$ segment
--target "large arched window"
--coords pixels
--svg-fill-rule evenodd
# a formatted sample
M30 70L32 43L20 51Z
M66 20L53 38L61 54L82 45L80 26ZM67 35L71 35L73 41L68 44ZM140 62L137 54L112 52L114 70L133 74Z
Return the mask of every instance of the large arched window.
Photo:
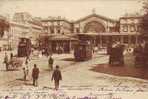
M90 33L88 32L92 33L90 32L96 33L105 32L105 27L100 23L96 21L90 21L92 22L88 22L85 26L84 29L84 33Z

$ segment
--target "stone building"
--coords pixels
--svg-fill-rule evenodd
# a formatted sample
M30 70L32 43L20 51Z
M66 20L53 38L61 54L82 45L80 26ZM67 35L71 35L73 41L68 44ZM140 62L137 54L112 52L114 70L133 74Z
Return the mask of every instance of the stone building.
M5 31L8 33L5 33L10 42L12 46L16 47L19 40L19 38L24 37L31 39L32 43L36 44L39 39L45 37L43 38L47 37L48 38L47 42L48 41L47 45L50 45L53 50L54 50L58 47L62 47L66 45L66 46L71 47L72 45L71 41L80 40L84 40L90 42L94 46L106 46L107 42L118 41L129 45L138 43L140 40L140 25L141 17L139 16L126 16L122 17L118 20L116 20L96 14L95 12L87 16L74 21L70 21L66 19L59 16L57 17L49 17L44 19L36 17L32 17L29 13L25 12L17 12L19 13L15 13L11 21L9 21L9 31ZM48 43L52 43L53 44L48 44Z
M32 17L29 13L25 12L21 12L19 13L15 13L12 20L9 22L10 26L9 31L10 38L9 38L11 42L11 46L13 47L17 47L19 41L20 40L18 39L23 37L31 39L32 43L32 44L36 44L37 38L39 38L39 36L43 31L43 27L41 21Z
M44 29L45 33L52 34L52 35L57 34L71 34L72 30L72 23L64 18L61 18L60 16L58 17L48 17L47 19L43 19L42 22Z
M99 44L99 45L104 46L109 42L116 41L120 41L120 42L125 44L129 44L129 45L138 43L139 39L140 32L140 25L141 17L139 16L128 16L122 17L118 20L114 20L103 16L98 15L94 13L90 15L76 21L73 24L74 33L78 35L82 38L87 39L92 41L90 42L96 46Z
M140 39L140 23L141 17L139 16L128 16L122 17L118 20L116 20L99 15L94 12L93 13L87 16L82 18L75 21L69 21L63 18L59 17L50 17L46 19L42 20L42 22L44 29L44 33L40 35L48 36L51 37L47 41L51 43L56 42L56 44L51 45L52 48L56 46L60 46L65 44L61 44L67 37L72 38L76 38L76 39L90 42L93 46L104 46L104 47L110 42L116 41L120 41L122 43L129 45L133 45L137 44ZM65 45L71 46L73 46L69 43ZM61 39L60 37L62 37L62 41ZM63 38L64 36L65 38L65 39Z
M73 32L72 28L73 30L72 22L69 21L64 18L63 18L59 16L57 17L48 17L47 19L43 19L42 22L42 24L44 28L44 33L40 35L40 47L41 45L43 49L47 52L50 50L51 52L58 53L59 50L61 50L61 52L68 53L70 52L71 46L72 43L70 43L76 39L71 37L72 35L72 30Z
M96 45L100 44L102 45L108 42L110 40L111 36L116 35L118 35L119 31L118 23L120 23L116 20L115 20L99 15L96 14L96 13L92 13L94 14L89 15L74 22L73 25L74 33L79 36L79 39L90 41L94 46L98 46Z
M124 43L133 44L137 44L140 40L140 35L141 27L140 26L142 17L138 16L124 16L126 17L121 17L120 20L120 33L124 35L123 38L124 38L123 41Z

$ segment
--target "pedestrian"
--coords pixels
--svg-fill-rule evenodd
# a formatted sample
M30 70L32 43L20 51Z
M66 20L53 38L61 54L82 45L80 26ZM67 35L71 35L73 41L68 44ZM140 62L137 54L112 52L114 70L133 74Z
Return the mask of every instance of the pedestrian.
M10 55L10 59L11 61L13 57L13 53L11 51Z
M117 59L119 63L119 65L123 66L124 65L124 55L123 55L123 52L124 52L124 45L119 43L117 47L117 52L116 53L117 54ZM118 53L117 52L118 52Z
M38 86L38 82L39 72L39 67L38 69L36 64L34 64L34 69L33 67L32 72L33 84L34 86Z
M53 63L54 61L51 55L48 61L48 65L51 70L53 70Z
M113 45L115 44L113 43L109 46L108 46L107 50L107 54L109 54L109 64L112 65L114 60L114 54L115 50L114 52L115 49Z
M38 58L42 58L42 51L38 51L37 56L38 54Z
M9 67L8 69L9 64L8 61L8 57L7 53L5 53L4 62L4 63L6 67L6 71L8 71Z
M28 65L28 59L26 57L25 64L26 65Z
M27 62L28 61L30 61L30 56L28 54L26 57Z
M5 96L5 99L10 99L9 96Z
M23 80L26 81L26 77L27 75L25 67L23 69L23 75L24 73Z
M28 78L29 73L29 69L27 65L26 68L26 81L29 77Z
M56 68L53 73L52 76L51 80L53 81L54 79L55 89L56 90L60 89L59 88L59 81L62 80L61 70L60 72L59 67L60 66L56 65Z

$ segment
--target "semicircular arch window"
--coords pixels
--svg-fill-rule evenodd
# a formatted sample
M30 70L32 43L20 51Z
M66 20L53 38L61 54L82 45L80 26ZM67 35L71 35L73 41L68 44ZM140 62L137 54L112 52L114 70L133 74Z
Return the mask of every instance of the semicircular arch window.
M105 32L105 27L100 23L96 21L91 21L93 22L88 22L84 27L84 33L98 33Z

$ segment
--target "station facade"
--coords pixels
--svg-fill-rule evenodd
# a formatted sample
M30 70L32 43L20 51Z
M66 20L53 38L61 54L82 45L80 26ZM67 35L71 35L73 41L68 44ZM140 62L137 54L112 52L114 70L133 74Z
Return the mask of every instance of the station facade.
M61 16L55 17L42 18L36 17L32 17L29 13L25 12L17 12L19 13L15 13L12 19L13 20L9 20L9 30L3 32L5 33L4 37L10 39L6 41L9 41L13 46L17 47L18 42L20 37L25 36L23 37L27 36L34 44L37 44L41 38L48 38L48 40L43 40L49 42L45 42L47 46L51 46L51 49L54 50L60 47L64 48L69 51L72 47L74 41L79 40L83 40L90 42L94 46L105 46L109 42L115 41L119 41L122 43L130 45L134 45L140 42L140 24L142 17L138 16L129 16L121 17L117 20L116 20L106 17L99 15L93 12L93 13L89 15L74 21L70 21L65 18L59 17Z
M141 17L139 16L138 18L137 16L133 17L128 16L124 17L122 17L118 20L114 20L97 14L95 13L94 13L75 21L69 21L60 17L54 18L50 18L42 20L43 26L45 31L43 32L51 36L56 35L58 36L63 35L71 37L75 37L79 40L85 40L93 44L93 46L106 46L107 43L114 41L119 41L122 43L130 45L134 45L138 43L139 42L140 30L140 23ZM58 43L57 45L59 45Z

